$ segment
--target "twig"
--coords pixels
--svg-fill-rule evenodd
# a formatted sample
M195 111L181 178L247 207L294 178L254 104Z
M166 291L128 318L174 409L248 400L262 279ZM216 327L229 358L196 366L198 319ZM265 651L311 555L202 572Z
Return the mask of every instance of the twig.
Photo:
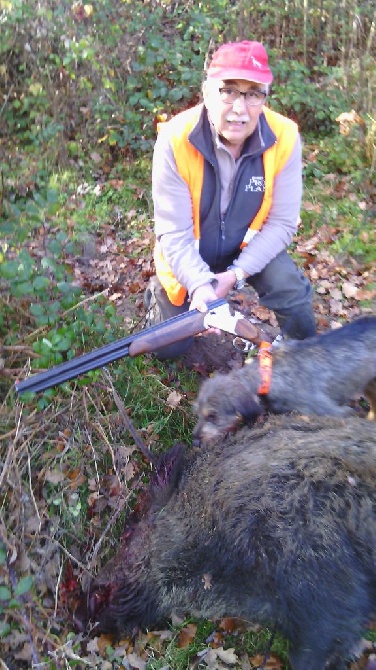
M157 460L150 450L148 448L139 435L133 425L126 411L125 406L119 395L114 387L111 376L108 370L105 367L102 371L103 376L105 377L111 388L112 393L122 419L127 429L144 456L154 465L156 465Z
M2 169L0 173L1 177L1 181L0 200L0 218L2 217L3 213L3 206L5 194L5 192L4 175ZM1 113L0 111L0 115L1 117Z
M25 353L30 356L39 357L40 357L40 355L33 351L29 346L19 345L2 345L1 348L2 351L16 352L20 352Z
M2 488L4 479L8 468L13 458L14 452L14 442L11 442L8 451L2 471L0 477L0 491Z
M92 441L91 436L87 430L86 431L86 437L90 445L93 454L95 473L97 486L99 490L100 484L100 480L98 467L96 454Z
M38 539L44 539L52 542L58 546L65 554L68 558L84 571L90 573L87 567L82 563L72 554L68 551L64 545L59 542L56 538L50 535L45 534L38 535ZM35 536L25 532L25 537L35 539Z
M10 438L16 432L16 428L13 428L13 429L7 432L6 434L0 435L0 441Z
M40 529L42 524L42 520L40 515L32 486L32 475L31 468L30 455L28 449L27 451L27 459L28 471L29 485L30 493L38 519L39 519L39 527L38 532Z
M60 567L57 581L55 591L55 600L54 617L56 618L58 608L59 590L63 569L64 564L62 560Z
M95 428L105 442L111 455L112 463L117 478L118 478L120 484L120 476L117 468L115 454L112 446L104 431L104 430L100 424L95 424Z
M119 504L116 505L114 514L110 518L101 536L95 546L92 553L91 558L89 562L89 566L92 565L99 551L102 544L110 529L111 529L122 512L128 500L131 496L130 492L126 499L119 496ZM139 482L142 478L140 475Z
M5 478L6 472L9 465L13 458L15 451L15 445L19 436L19 429L22 415L21 411L18 417L17 424L13 432L16 432L14 439L11 443L7 454L2 472L0 476L0 489L1 491L3 481Z
M0 118L7 104L9 98L13 90L14 86L14 84L12 84L9 90L7 95L5 97L4 102L0 110Z

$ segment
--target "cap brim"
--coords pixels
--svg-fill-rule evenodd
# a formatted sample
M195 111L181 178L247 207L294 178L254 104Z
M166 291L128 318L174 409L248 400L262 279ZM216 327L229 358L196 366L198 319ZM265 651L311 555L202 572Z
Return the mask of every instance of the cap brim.
M210 71L210 67L208 73L208 78L212 78L222 80L236 80L241 79L252 82L264 84L271 84L273 80L273 76L271 72L260 73L260 72L256 70L251 72L249 71L237 70L223 69L214 71Z

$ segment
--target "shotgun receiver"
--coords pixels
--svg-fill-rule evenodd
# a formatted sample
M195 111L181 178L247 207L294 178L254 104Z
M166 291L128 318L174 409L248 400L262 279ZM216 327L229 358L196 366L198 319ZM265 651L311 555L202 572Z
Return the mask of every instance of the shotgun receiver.
M27 392L39 392L60 384L77 377L91 370L97 369L126 356L134 357L143 353L150 353L172 343L198 334L210 328L214 327L233 334L240 338L258 343L260 339L260 331L238 311L232 309L224 299L219 299L208 304L208 310L204 313L197 310L191 310L162 322L128 337L120 339L44 371L14 384L18 395Z

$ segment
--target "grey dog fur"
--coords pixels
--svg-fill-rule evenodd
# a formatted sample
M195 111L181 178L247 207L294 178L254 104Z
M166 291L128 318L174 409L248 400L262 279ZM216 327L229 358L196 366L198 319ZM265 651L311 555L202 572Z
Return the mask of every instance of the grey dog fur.
M352 397L364 395L370 403L369 419L374 419L376 414L376 316L362 317L340 328L300 341L291 340L282 342L272 350L272 372L270 389L266 396L258 395L261 378L258 363L255 359L238 370L225 374L217 374L205 380L201 386L195 405L198 420L193 433L195 439L208 444L235 430L244 422L253 423L258 416L268 411L279 414L294 411L309 415L349 416L355 412L349 405Z

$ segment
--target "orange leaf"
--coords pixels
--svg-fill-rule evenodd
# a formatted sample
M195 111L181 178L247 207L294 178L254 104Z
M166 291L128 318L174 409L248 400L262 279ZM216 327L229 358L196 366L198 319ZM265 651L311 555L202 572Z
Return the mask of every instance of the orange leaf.
M189 623L188 625L181 629L178 638L178 648L186 648L194 639L196 635L197 630L197 626L193 623Z
M266 670L281 670L282 666L282 662L280 658L274 654L270 654L265 664L262 666L264 659L264 655L258 654L250 659L251 663L256 667L262 667Z
M221 620L218 626L227 633L230 634L246 631L248 626L244 620L237 618L232 617L228 617Z

